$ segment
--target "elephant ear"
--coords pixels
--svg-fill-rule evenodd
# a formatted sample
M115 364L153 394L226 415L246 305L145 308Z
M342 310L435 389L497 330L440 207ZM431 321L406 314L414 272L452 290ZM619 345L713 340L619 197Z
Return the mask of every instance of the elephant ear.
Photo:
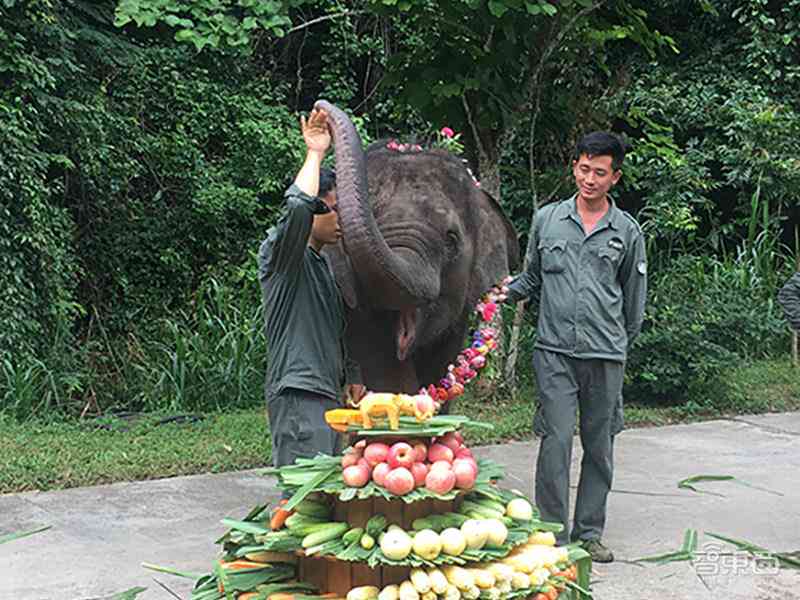
M479 207L478 223L480 228L476 237L475 263L469 289L469 302L474 304L483 293L496 284L505 276L516 272L520 266L520 249L516 231L499 204L491 195L482 190L476 190L476 202Z
M330 263L334 275L343 297L346 304L350 309L355 309L358 304L358 298L356 286L356 279L349 256L345 253L341 241L333 245L326 245L323 251Z

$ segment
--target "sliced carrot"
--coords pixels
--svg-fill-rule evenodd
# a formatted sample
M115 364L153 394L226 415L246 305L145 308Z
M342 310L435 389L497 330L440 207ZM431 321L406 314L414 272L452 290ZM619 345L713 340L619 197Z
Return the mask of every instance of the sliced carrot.
M289 501L286 499L282 499L279 504L275 509L270 520L270 526L271 530L276 531L284 527L286 519L294 513L294 511L287 511L281 507Z
M578 570L577 565L573 564L574 565L571 565L567 571L568 575L567 576L571 581L575 581L577 580Z
M221 567L226 570L260 569L265 568L265 563L261 563L240 559L238 560L228 562L220 561Z
M257 592L244 592L246 593L242 593L237 596L237 600L254 600L259 597L259 593Z
M268 596L268 600L294 600L295 595L291 593L286 593L276 592Z

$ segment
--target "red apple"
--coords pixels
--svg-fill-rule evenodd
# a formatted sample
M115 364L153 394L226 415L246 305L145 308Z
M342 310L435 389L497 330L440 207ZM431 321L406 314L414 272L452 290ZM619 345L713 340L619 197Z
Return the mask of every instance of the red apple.
M428 473L425 480L425 487L434 493L445 494L451 491L455 485L456 481L456 476L452 469L447 469L441 468L439 469L431 469Z
M473 457L472 451L468 448L465 446L461 446L455 453L455 458L460 458Z
M361 439L353 446L355 449L361 453L365 448L367 444L367 440L365 439Z
M456 432L452 431L437 439L437 443L444 445L451 449L454 454L461 447L461 443L456 436Z
M343 469L353 465L357 464L361 456L355 452L349 451L342 456L341 463Z
M463 445L464 441L463 436L460 432L456 431L454 433L454 437L456 438L459 443Z
M453 450L447 446L440 443L436 443L431 445L428 451L428 460L433 463L443 460L447 461L448 463L452 463L454 456Z
M409 470L416 458L416 453L412 447L407 442L397 442L389 448L387 461L392 469L395 469L399 467L404 467Z
M369 481L370 475L369 469L366 465L360 464L352 465L345 468L342 475L345 484L350 487L363 487Z
M379 442L373 442L364 447L364 457L372 469L379 463L386 461L389 453L389 447L387 444Z
M456 463L460 463L465 462L469 464L474 471L477 476L479 470L478 465L474 458L470 457L464 458L457 458L453 463L453 468L455 468Z
M425 481L428 471L428 466L420 462L415 462L410 469L415 481L415 487L420 487L424 485Z
M476 461L472 458L456 458L452 464L452 468L455 469L456 466L464 464L468 465L477 475L478 471L478 467Z
M441 460L430 464L429 471L436 470L452 470L452 465L449 461Z
M385 487L385 481L387 474L391 471L391 467L385 462L381 462L376 465L373 469L372 474L372 478L375 483L381 486Z
M391 493L395 495L401 496L411 492L414 488L415 483L414 478L410 470L404 467L398 467L393 469L386 475L385 482L385 488Z
M428 448L426 444L422 442L416 442L413 446L415 453L415 462L425 462L427 458Z
M457 459L453 464L453 472L455 476L455 486L461 489L468 490L473 488L474 486L477 474L477 471L475 467L465 459Z
M370 473L372 469L368 462L365 458L361 457L362 458L359 458L356 464L361 466L367 470Z

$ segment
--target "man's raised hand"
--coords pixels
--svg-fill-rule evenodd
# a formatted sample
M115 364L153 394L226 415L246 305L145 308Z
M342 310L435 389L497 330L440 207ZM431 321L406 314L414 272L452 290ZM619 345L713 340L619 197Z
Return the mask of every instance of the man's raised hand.
M313 109L309 115L308 119L301 115L301 128L304 140L309 151L324 154L330 146L331 142L331 137L328 122L328 116L326 111L319 109Z

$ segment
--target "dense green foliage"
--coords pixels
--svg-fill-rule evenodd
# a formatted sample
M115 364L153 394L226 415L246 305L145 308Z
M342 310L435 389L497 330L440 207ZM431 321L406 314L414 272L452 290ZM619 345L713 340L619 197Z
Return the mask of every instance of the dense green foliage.
M694 403L710 395L725 403L737 393L724 385L726 369L743 361L786 352L788 333L772 298L793 267L800 181L800 21L800 1L730 0L714 3L674 0L654 6L619 0L599 3L456 0L365 1L343 5L318 1L106 1L6 0L0 4L0 334L0 411L22 418L55 410L71 413L117 408L198 410L259 404L267 349L261 330L253 254L280 207L281 193L300 161L296 116L321 95L350 108L366 137L422 134L447 124L460 130L475 171L496 190L525 242L534 206L571 192L567 166L575 138L589 129L607 127L625 133L632 147L617 200L639 218L648 236L652 290L644 331L630 358L626 397L641 402ZM527 377L533 322L524 323L521 376Z

